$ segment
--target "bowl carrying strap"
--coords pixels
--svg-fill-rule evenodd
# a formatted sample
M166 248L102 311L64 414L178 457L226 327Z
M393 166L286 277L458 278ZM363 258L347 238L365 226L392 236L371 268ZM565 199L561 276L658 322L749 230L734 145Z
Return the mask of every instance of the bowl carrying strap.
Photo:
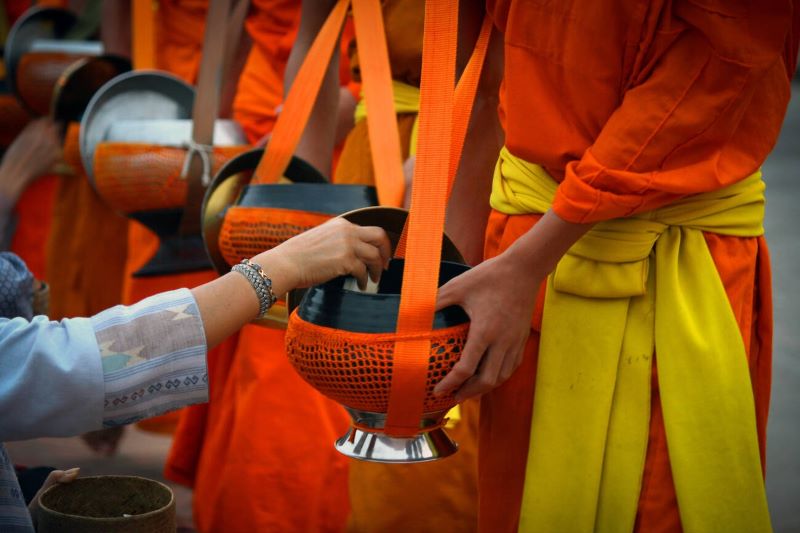
M392 377L385 432L395 437L411 437L419 433L426 393L433 321L437 295L441 250L447 200L453 183L491 31L489 19L484 19L479 37L468 65L455 91L455 71L458 30L458 0L429 0L425 5L421 94L419 121L419 140L413 185L411 207L404 232L405 266L397 325L397 335L429 334L397 341L394 348Z
M393 100L391 74L380 0L352 0L353 14L362 70L364 96L369 107L367 122L375 172L379 203L386 206L401 206L405 191L400 143ZM255 172L252 184L266 184L278 182L294 154L310 116L341 31L351 0L339 0L323 25L302 63L277 120L270 140Z

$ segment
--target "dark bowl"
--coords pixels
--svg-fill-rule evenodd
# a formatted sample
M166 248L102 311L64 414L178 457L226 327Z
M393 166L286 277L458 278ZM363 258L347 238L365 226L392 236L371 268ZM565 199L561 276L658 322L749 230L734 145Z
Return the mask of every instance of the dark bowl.
M237 205L247 207L253 207L276 208L309 212L328 214L335 216L356 209L376 205L378 201L376 191L374 187L356 185L334 185L327 183L293 183L291 184L272 184L250 185L246 186Z
M316 325L350 332L365 333L390 333L396 331L397 320L404 263L404 259L392 259L388 270L383 272L377 294L363 293L342 288L348 277L340 277L323 284L309 288L297 308L298 316L305 321ZM441 329L463 324L470 320L461 307L452 306L435 313L433 329ZM439 274L438 286L469 270L468 266L454 262L442 261Z

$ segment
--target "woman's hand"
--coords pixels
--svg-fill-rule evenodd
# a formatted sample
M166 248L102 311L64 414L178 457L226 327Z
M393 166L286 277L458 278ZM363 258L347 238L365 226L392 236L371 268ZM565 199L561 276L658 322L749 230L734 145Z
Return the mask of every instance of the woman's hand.
M343 219L334 219L293 238L276 247L253 258L270 278L275 295L281 297L292 289L321 283L338 276L353 275L363 289L366 285L368 277L377 280L390 259L391 249L388 237L381 228L357 226ZM243 326L257 315L259 310L259 298L245 277L236 272L232 272L192 290L201 314L209 349Z
M434 390L437 395L456 390L459 401L488 392L506 381L522 362L523 350L530 331L532 315L538 290L542 282L572 245L591 228L592 224L578 224L563 220L552 211L548 211L533 228L519 238L500 255L484 262L440 287L437 309L459 304L471 318L471 325L467 341L459 361Z
M338 276L351 275L357 279L362 290L366 287L368 277L377 282L391 257L391 246L387 235L381 228L358 226L340 218L335 218L319 226L288 240L279 246L254 258L272 278L275 285L277 275L285 278L286 290L305 287L321 283ZM283 294L279 290L275 288L275 294Z
M14 140L4 155L0 170L0 193L13 205L31 181L49 171L61 158L61 145L56 124L48 118L41 118L30 122Z

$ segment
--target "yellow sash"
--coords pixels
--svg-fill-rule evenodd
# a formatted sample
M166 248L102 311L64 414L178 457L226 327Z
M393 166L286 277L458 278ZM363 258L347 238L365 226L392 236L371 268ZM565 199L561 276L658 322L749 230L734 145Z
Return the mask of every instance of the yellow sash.
M418 87L413 86L394 80L392 82L395 108L396 114L417 114L419 111L419 103L420 91ZM366 119L367 114L366 101L362 95L355 109L354 116L356 122ZM409 155L415 155L416 149L418 130L418 120L415 120L412 129L410 140L410 150Z
M759 171L742 181L718 191L691 196L666 207L629 218L599 223L568 251L549 278L542 327L531 436L519 531L553 533L633 531L648 438L652 354L658 353L658 376L670 459L683 529L688 533L771 531L760 461L752 387L742 337L702 231L750 238L763 234L764 184ZM509 214L543 213L550 209L557 185L542 167L522 161L503 148L496 168L491 201L493 208Z

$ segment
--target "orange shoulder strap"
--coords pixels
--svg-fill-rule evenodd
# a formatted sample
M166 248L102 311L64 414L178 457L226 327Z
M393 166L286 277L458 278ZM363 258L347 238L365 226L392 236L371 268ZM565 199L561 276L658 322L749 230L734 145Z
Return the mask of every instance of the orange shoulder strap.
M435 307L448 183L450 159L442 154L451 154L457 36L458 0L428 0L425 4L419 131L411 209L408 218L408 243L397 326L398 336L409 338L395 342L392 378L385 432L391 436L410 437L419 433L424 401L431 331Z
M132 43L132 56L134 68L138 70L145 69L156 69L155 52L155 25L154 21L155 15L155 2L152 0L133 0L132 9L132 29L131 33Z
M476 93L487 51L492 29L492 22L489 16L485 16L471 56L457 85L454 98L451 150L449 156L448 184L447 199L452 189L459 164L475 98ZM408 233L408 221L404 228L395 251L395 257L405 257Z
M400 206L404 195L401 147L394 108L389 61L381 9L379 0L352 0L356 34L359 44L365 98L369 105L368 126L380 205ZM264 154L255 172L253 183L274 183L279 180L295 151L308 121L345 19L350 0L339 0L315 39L293 83Z

